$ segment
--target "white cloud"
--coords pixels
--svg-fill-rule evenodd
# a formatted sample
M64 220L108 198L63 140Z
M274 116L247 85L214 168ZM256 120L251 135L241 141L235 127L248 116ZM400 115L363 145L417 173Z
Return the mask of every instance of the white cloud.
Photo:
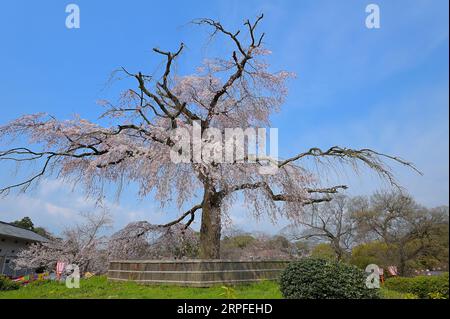
M53 232L58 233L63 229L68 226L82 220L79 214L100 209L96 204L96 201L83 195L83 193L71 185L59 180L43 179L33 192L29 193L16 195L12 194L0 200L0 220L9 222L20 219L26 216L30 217L36 225L45 227ZM147 220L153 223L161 223L172 217L171 214L164 214L154 205L146 203L138 203L135 205L122 205L117 202L111 202L107 200L103 200L102 206L109 210L114 221L114 229L118 229L133 221L142 220Z

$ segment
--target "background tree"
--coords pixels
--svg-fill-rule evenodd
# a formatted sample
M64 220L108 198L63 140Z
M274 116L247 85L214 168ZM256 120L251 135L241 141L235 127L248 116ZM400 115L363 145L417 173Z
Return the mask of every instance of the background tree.
M298 257L298 250L295 244L291 242L286 238L280 235L271 236L265 234L235 233L234 235L225 237L222 241L221 257L225 259L240 260L261 260L272 259L289 260Z
M112 235L108 245L108 255L110 259L170 259L194 258L198 256L198 242L199 238L198 234L190 228L186 228L182 225L176 224L171 227L161 227L157 225L152 225L147 222L138 222L129 224L123 229Z
M85 189L88 195L103 196L105 185L112 181L120 188L131 181L138 185L140 198L155 193L155 199L162 204L173 202L179 211L189 204L196 203L178 218L164 225L169 227L187 220L184 227L189 227L201 210L200 258L219 258L222 221L232 203L242 197L251 212L257 216L267 214L274 220L280 216L295 219L302 215L304 206L332 200L330 195L346 187L342 185L323 186L314 174L300 163L310 158L324 164L333 159L356 168L358 164L365 165L395 185L395 179L383 160L392 160L412 168L411 164L400 159L368 149L357 150L336 146L323 150L315 147L286 159L254 158L254 154L246 150L243 156L230 163L203 157L200 162L174 163L169 155L178 142L173 135L173 129L182 127L192 133L195 122L199 124L202 137L209 141L208 129L263 127L270 126L270 115L279 110L287 93L285 81L293 75L287 71L271 72L263 57L271 52L264 48L264 34L256 31L264 16L260 15L255 21L245 21L243 30L230 30L217 21L206 19L195 20L195 24L210 28L213 36L232 43L233 48L227 57L221 57L205 60L196 73L183 76L173 73L173 65L182 55L185 46L182 42L175 51L166 51L156 48L152 50L166 61L162 76L151 76L122 68L121 73L135 81L136 88L124 91L117 104L106 101L101 102L107 108L102 117L110 119L112 124L108 127L77 117L67 121L60 121L46 114L25 115L0 128L0 138L6 142L25 141L28 137L28 144L0 152L0 160L22 163L33 162L40 167L26 179L0 189L0 193L6 194L13 189L26 190L43 176L51 175L78 183ZM279 170L274 176L260 174L260 167L269 163Z
M42 227L34 227L34 232L48 239L53 239L54 237L54 235L49 231L46 228Z
M387 267L395 264L395 262L389 258L389 246L385 242L381 241L371 241L373 242L363 243L353 247L351 256L350 263L357 266L362 269L364 269L371 264L375 264L384 269L387 269Z
M52 234L47 230L43 227L35 227L30 217L25 217L20 220L17 220L11 223L13 225L27 229L32 231L48 239L49 239L53 238Z
M410 268L419 269L433 269L448 270L449 262L449 213L448 206L443 206L426 210L432 223L429 227L428 235L425 240L417 240L410 245L417 249L421 246L424 246L418 255L416 259L410 262Z
M334 248L328 243L320 243L311 248L310 257L315 258L329 260L336 260L337 257Z
M312 247L310 246L312 246L310 242L306 240L302 241L298 241L294 242L295 247L298 257L305 257L309 255L310 255Z
M228 250L243 249L249 246L257 240L254 235L248 232L243 231L238 229L232 229L231 231L229 230L224 234L221 242L222 252L226 255Z
M26 229L33 231L34 231L34 225L30 217L25 217L20 220L17 220L11 223L13 225Z
M358 228L361 234L368 234L367 238L376 238L388 245L388 258L393 261L398 265L398 270L400 275L406 275L412 269L415 262L421 258L430 258L431 255L441 259L443 255L435 250L440 250L436 242L443 239L442 237L448 229L448 209L440 209L430 210L420 206L411 197L398 192L379 192L367 199L360 199L358 205L354 207L354 213L358 223Z
M79 266L82 273L87 271L95 273L105 273L108 261L107 240L102 231L111 225L112 221L109 215L106 211L102 211L96 214L88 213L83 215L84 222L73 225L64 230L61 238L53 238L46 242L32 244L18 253L17 258L13 261L16 269L46 269L50 271L54 270L57 262L61 261L67 264L75 264Z
M349 252L355 240L356 224L351 212L348 207L351 200L347 197L342 195L336 195L332 201L317 205L317 204L312 205L305 210L300 218L297 219L295 224L288 226L284 231L288 233L290 238L295 241L313 239L313 240L324 241L330 245L338 261L343 259Z

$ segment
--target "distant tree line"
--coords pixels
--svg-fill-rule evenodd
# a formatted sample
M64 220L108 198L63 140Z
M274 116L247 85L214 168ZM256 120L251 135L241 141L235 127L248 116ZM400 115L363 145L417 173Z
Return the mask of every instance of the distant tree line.
M29 230L30 230L46 238L51 238L52 236L49 231L42 227L35 227L30 217L25 217L21 219L11 222L10 224Z
M435 268L448 269L449 239L449 211L448 206L429 208L419 205L411 196L396 192L378 192L370 196L347 197L340 195L330 202L310 207L298 223L287 227L284 232L290 240L309 243L314 242L319 244L310 252L314 255L340 260L349 261L361 267L373 263L383 266L396 265L400 275L408 275L418 269L431 269Z

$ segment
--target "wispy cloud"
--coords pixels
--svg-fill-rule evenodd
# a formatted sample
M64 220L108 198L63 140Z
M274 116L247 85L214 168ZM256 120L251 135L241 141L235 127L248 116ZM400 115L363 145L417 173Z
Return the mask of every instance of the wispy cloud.
M36 225L45 227L57 233L66 227L82 220L81 213L91 212L106 209L111 213L114 223L114 229L118 229L131 222L142 220L146 220L156 224L162 223L168 219L173 217L173 214L166 214L156 205L145 203L134 205L128 205L110 201L106 199L102 201L101 208L98 204L98 201L92 198L86 197L79 188L75 188L71 185L55 179L43 179L34 192L23 194L12 194L0 200L0 220L9 222L20 219L26 216L30 217Z

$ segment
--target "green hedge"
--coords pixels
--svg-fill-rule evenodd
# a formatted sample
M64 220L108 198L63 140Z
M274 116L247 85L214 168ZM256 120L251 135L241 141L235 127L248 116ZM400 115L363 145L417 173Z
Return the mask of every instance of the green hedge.
M17 283L12 281L8 278L0 275L0 291L4 291L13 290L19 289L20 285Z
M410 293L416 295L420 298L430 299L449 298L449 273L445 273L438 276L419 276L410 278L402 277L396 277L388 278L385 282L384 286L388 289L397 291L405 293Z
M379 297L377 289L368 289L365 284L367 274L363 271L354 266L334 261L311 258L305 258L298 261L290 263L280 276L280 290L285 298L294 299L370 299Z

